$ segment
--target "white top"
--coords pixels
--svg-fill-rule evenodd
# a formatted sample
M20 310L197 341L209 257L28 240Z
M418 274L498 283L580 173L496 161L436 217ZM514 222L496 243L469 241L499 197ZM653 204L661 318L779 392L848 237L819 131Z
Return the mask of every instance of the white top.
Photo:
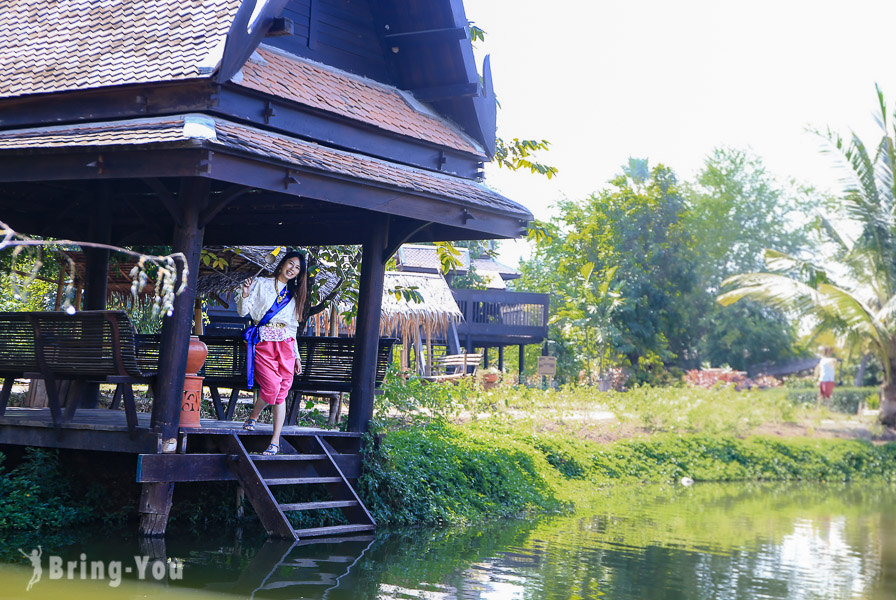
M255 278L247 298L243 298L241 289L237 289L237 309L240 316L249 316L257 324L265 315L274 303L277 297L278 291L282 291L285 285L269 277ZM296 341L299 322L296 315L294 298L272 318L268 325L279 325L275 327L264 326L260 328L261 339L275 341L291 338L294 340L294 349L296 358L299 358L298 346Z
M836 359L831 357L824 357L820 359L819 368L820 375L819 382L831 382L835 381L835 371Z

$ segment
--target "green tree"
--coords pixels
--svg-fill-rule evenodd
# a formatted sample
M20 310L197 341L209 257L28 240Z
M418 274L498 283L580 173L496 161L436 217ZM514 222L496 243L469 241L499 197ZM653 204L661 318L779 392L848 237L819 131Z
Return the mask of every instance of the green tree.
M693 301L696 291L696 263L692 238L681 221L686 208L673 172L662 165L647 171L649 178L638 175L645 172L638 161L630 161L625 173L612 180L610 187L580 202L563 201L558 207L559 215L544 226L545 233L531 260L523 262L524 289L551 293L553 319L551 339L557 341L558 369L567 382L595 361L629 367L636 382L660 382L669 366L684 366L690 359L697 314Z
M848 141L830 131L823 134L834 154L841 159L848 177L841 200L842 206L841 223L820 219L819 230L826 240L828 257L823 264L817 264L777 251L766 251L768 272L739 274L728 279L724 284L736 288L719 296L719 302L727 305L744 298L758 300L773 306L790 308L813 318L817 331L835 331L846 344L860 344L879 360L884 369L880 420L887 425L896 425L896 291L896 151L883 95L877 87L879 110L878 121L883 135L875 147L866 146L853 132Z
M766 170L760 158L744 150L723 147L713 150L693 183L684 188L689 208L686 219L700 257L698 272L701 287L711 294L718 293L722 280L736 273L762 270L764 248L772 248L792 254L804 253L810 246L811 221L805 218L818 204L814 190L793 185L781 186ZM779 361L798 355L796 321L783 312L754 302L745 302L735 307L706 302L703 306L698 350L701 361L716 365L727 364L737 369L745 370L760 363Z

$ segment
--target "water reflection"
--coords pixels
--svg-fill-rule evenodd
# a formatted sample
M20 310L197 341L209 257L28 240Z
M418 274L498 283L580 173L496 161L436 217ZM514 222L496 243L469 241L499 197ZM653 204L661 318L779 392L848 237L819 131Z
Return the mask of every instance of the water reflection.
M0 545L0 552L7 565L0 566L0 598L15 598L70 597L209 597L343 599L545 599L564 598L767 599L861 598L871 600L896 598L896 518L891 514L894 486L883 484L819 485L715 484L690 488L655 486L605 490L596 495L591 509L576 516L501 523L477 529L426 531L381 531L377 536L294 544L232 534L216 540L209 537L150 542L135 539L86 543L70 539L57 543L44 541L45 555L55 553L75 561L82 552L94 560L121 560L136 553L183 565L183 580L139 581L132 574L112 596L107 582L44 580L25 593L31 570L6 539ZM19 542L27 553L34 539Z

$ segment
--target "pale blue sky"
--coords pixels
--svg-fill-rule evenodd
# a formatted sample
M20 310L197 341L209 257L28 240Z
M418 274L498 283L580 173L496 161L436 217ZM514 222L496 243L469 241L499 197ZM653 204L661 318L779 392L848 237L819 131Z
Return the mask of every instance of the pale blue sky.
M578 199L604 186L630 155L669 165L685 180L694 174L712 148L721 145L749 148L762 157L771 172L824 188L836 187L838 177L828 158L820 154L820 140L804 131L808 125L845 132L850 127L869 139L876 132L871 113L875 107L874 82L880 83L892 106L896 105L896 71L892 28L896 23L896 2L860 0L841 1L759 0L750 3L721 0L668 1L578 0L465 0L466 16L486 31L486 42L477 44L477 54L491 53L494 84L502 107L498 113L499 136L548 139L553 145L545 160L561 169L559 177L550 182L541 177L487 168L487 183L544 218L551 216L550 205L563 197ZM522 243L503 242L502 259L513 265L525 251Z

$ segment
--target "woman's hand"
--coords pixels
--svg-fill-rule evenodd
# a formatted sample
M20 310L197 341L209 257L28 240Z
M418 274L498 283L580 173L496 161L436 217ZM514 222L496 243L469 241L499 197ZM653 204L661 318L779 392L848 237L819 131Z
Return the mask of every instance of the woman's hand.
M250 277L242 282L241 286L242 298L246 298L248 297L255 279L254 277Z
M301 375L302 373L302 365L301 360L300 358L296 358L295 362L295 366L294 370L296 375Z

